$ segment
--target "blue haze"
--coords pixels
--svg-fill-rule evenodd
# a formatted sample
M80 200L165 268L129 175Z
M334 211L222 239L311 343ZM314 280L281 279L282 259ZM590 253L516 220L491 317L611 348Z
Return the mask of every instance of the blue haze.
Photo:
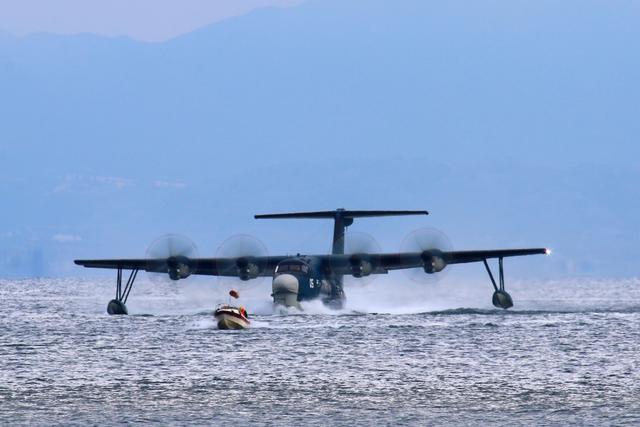
M404 235L423 225L445 230L457 249L533 246L551 246L555 252L551 259L519 260L509 264L511 273L538 277L639 275L640 153L640 58L638 54L640 7L637 2L569 1L392 2L362 1L310 1L293 8L259 10L162 43L143 43L124 38L38 34L19 38L0 33L0 276L87 274L71 265L72 258L143 256L147 244L159 235L173 231L193 237L203 256L214 256L218 244L231 234L247 232L262 238L272 252L323 252L328 250L331 224L322 222L256 222L251 215L262 212L337 208L425 208L433 213L428 218L363 220L353 228L374 234L385 250L397 250Z

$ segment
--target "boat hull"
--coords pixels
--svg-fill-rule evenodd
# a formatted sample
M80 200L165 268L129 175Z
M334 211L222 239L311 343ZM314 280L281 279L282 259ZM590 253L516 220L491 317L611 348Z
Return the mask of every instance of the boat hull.
M214 314L219 329L227 330L231 330L244 329L250 327L250 322L236 310L232 309L218 309Z

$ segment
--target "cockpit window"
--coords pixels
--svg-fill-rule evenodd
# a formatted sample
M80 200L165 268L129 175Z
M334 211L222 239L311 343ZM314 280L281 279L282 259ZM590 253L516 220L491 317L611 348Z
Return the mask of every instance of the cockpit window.
M309 268L307 265L303 264L295 264L291 263L293 264L281 264L276 267L276 272L279 273L287 271L293 271L297 272L302 271L303 273L307 273L309 272Z

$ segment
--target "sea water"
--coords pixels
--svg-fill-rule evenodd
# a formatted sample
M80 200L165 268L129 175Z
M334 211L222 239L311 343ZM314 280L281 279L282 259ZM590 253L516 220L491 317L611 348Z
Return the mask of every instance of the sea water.
M517 305L506 312L490 306L491 286L452 281L426 285L408 282L401 276L363 286L347 285L348 300L345 309L336 312L314 302L303 305L303 311L274 309L270 303L268 282L242 288L240 301L250 312L252 328L239 331L218 331L212 315L216 303L227 302L227 288L212 281L172 284L139 279L130 295L129 316L107 316L106 303L116 294L112 279L33 279L0 281L0 425L116 425L134 423L213 425L419 425L431 424L478 425L640 425L640 280L583 279L511 282L509 289Z

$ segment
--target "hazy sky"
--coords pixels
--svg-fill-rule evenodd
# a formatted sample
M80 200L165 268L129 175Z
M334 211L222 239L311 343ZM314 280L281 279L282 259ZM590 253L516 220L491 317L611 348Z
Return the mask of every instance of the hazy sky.
M23 35L35 32L45 32L71 34L84 32L110 36L126 36L143 41L161 41L227 18L244 14L256 8L272 6L283 7L298 4L302 0L107 0L0 0L0 29L18 35Z
M352 231L371 233L385 251L395 251L410 231L427 226L444 230L458 250L518 247L552 247L554 256L508 261L508 277L556 277L567 275L640 277L640 162L639 77L640 2L596 0L439 0L305 0L298 6L260 9L161 44L95 37L0 37L0 276L88 274L71 261L83 257L140 257L157 237L171 232L192 237L203 256L213 256L228 236L245 232L261 239L271 254L325 252L330 248L331 224L327 221L254 221L253 213L330 209L427 209L433 214L427 217L358 221ZM150 39L200 26L240 10L276 2L232 2L199 8L195 1L177 11L155 0L152 15L146 18L144 3L129 11L117 0L95 9L60 0L68 14L49 14L48 22L60 29L129 34L136 27ZM45 10L31 0L0 9L0 21L45 30ZM454 269L484 279L482 264Z

